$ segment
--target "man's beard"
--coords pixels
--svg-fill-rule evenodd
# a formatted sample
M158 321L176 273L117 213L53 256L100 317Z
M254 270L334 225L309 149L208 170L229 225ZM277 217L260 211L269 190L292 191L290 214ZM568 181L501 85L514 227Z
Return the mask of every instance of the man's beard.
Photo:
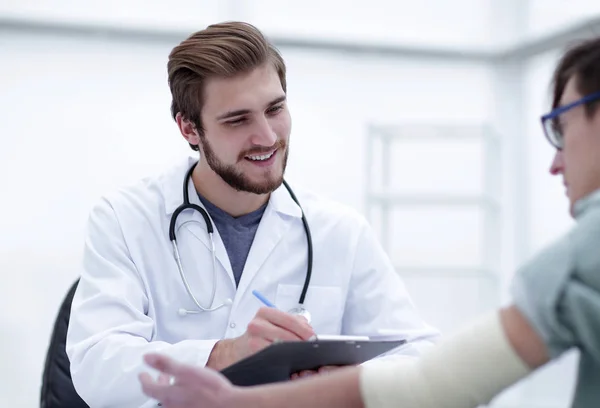
M244 175L242 171L237 169L235 165L226 164L219 160L205 137L201 137L200 140L202 147L204 158L211 169L225 181L229 186L238 191L247 192L255 194L267 194L272 192L278 188L283 182L283 175L287 166L288 152L286 143L282 140L278 141L276 154L284 154L283 159L282 173L277 177L267 177L263 180L259 182L254 182ZM239 159L246 160L244 157L250 155L264 153L264 148L261 152L255 149L241 154ZM264 172L268 174L271 172Z

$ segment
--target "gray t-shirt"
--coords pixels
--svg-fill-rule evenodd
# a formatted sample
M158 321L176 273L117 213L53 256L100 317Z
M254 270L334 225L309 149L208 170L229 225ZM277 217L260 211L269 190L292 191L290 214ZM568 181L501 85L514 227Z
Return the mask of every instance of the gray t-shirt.
M577 203L575 210L577 225L566 235L533 258L518 271L513 282L512 295L517 306L533 326L548 348L551 358L556 358L571 348L579 348L580 354L578 378L572 407L581 408L596 407L600 406L600 190Z
M228 255L237 287L239 283L256 231L259 225L267 204L255 211L239 217L233 217L210 202L199 194L200 199L215 225L215 227L221 237Z

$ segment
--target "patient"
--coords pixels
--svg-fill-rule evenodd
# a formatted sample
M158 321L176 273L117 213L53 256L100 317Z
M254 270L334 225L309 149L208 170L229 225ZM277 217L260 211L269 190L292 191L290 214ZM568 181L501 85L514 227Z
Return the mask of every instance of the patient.
M242 388L233 386L220 374L210 369L185 365L160 355L146 355L146 363L163 373L156 381L147 373L140 375L142 390L168 408L291 407L365 407L369 408L392 407L475 407L488 402L499 393L543 365L573 348L580 350L580 365L572 407L600 407L600 112L600 37L578 44L567 51L556 68L553 80L553 110L542 118L544 134L557 151L551 168L552 174L561 174L569 196L571 214L577 221L576 226L563 237L534 257L518 270L513 285L513 304L480 318L471 325L441 341L439 345L421 358L408 362L383 361L365 366L347 368L294 381L263 386Z

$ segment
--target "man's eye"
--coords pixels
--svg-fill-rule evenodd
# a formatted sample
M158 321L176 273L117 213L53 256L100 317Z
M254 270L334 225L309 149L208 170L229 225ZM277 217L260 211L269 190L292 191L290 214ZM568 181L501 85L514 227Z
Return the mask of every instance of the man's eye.
M276 113L283 109L283 105L278 105L276 106L272 106L274 107L269 108L267 112L271 114Z
M245 122L246 119L244 118L240 118L233 120L225 122L229 125L234 126L239 125Z

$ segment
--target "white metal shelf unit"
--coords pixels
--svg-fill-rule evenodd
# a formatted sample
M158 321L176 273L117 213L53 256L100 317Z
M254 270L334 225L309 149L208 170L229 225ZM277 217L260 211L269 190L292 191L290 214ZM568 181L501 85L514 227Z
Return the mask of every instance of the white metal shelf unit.
M461 126L453 125L405 124L407 125L387 126L369 125L368 130L366 168L367 183L366 202L366 212L370 222L377 224L374 213L377 208L380 214L379 231L381 241L386 251L390 252L390 229L399 227L392 225L390 214L395 208L401 207L405 209L444 208L462 209L469 208L482 212L480 256L481 263L474 266L450 266L396 265L398 272L405 276L418 277L479 277L497 280L499 275L501 231L500 178L501 173L500 140L488 125L471 125ZM391 177L406 178L406 174L393 175L391 171L393 144L404 141L435 144L457 141L479 143L483 160L480 191L476 192L459 193L451 191L399 192L391 187ZM375 164L380 166L380 180L374 180ZM374 157L379 152L378 160ZM437 254L430 254L433 259Z

